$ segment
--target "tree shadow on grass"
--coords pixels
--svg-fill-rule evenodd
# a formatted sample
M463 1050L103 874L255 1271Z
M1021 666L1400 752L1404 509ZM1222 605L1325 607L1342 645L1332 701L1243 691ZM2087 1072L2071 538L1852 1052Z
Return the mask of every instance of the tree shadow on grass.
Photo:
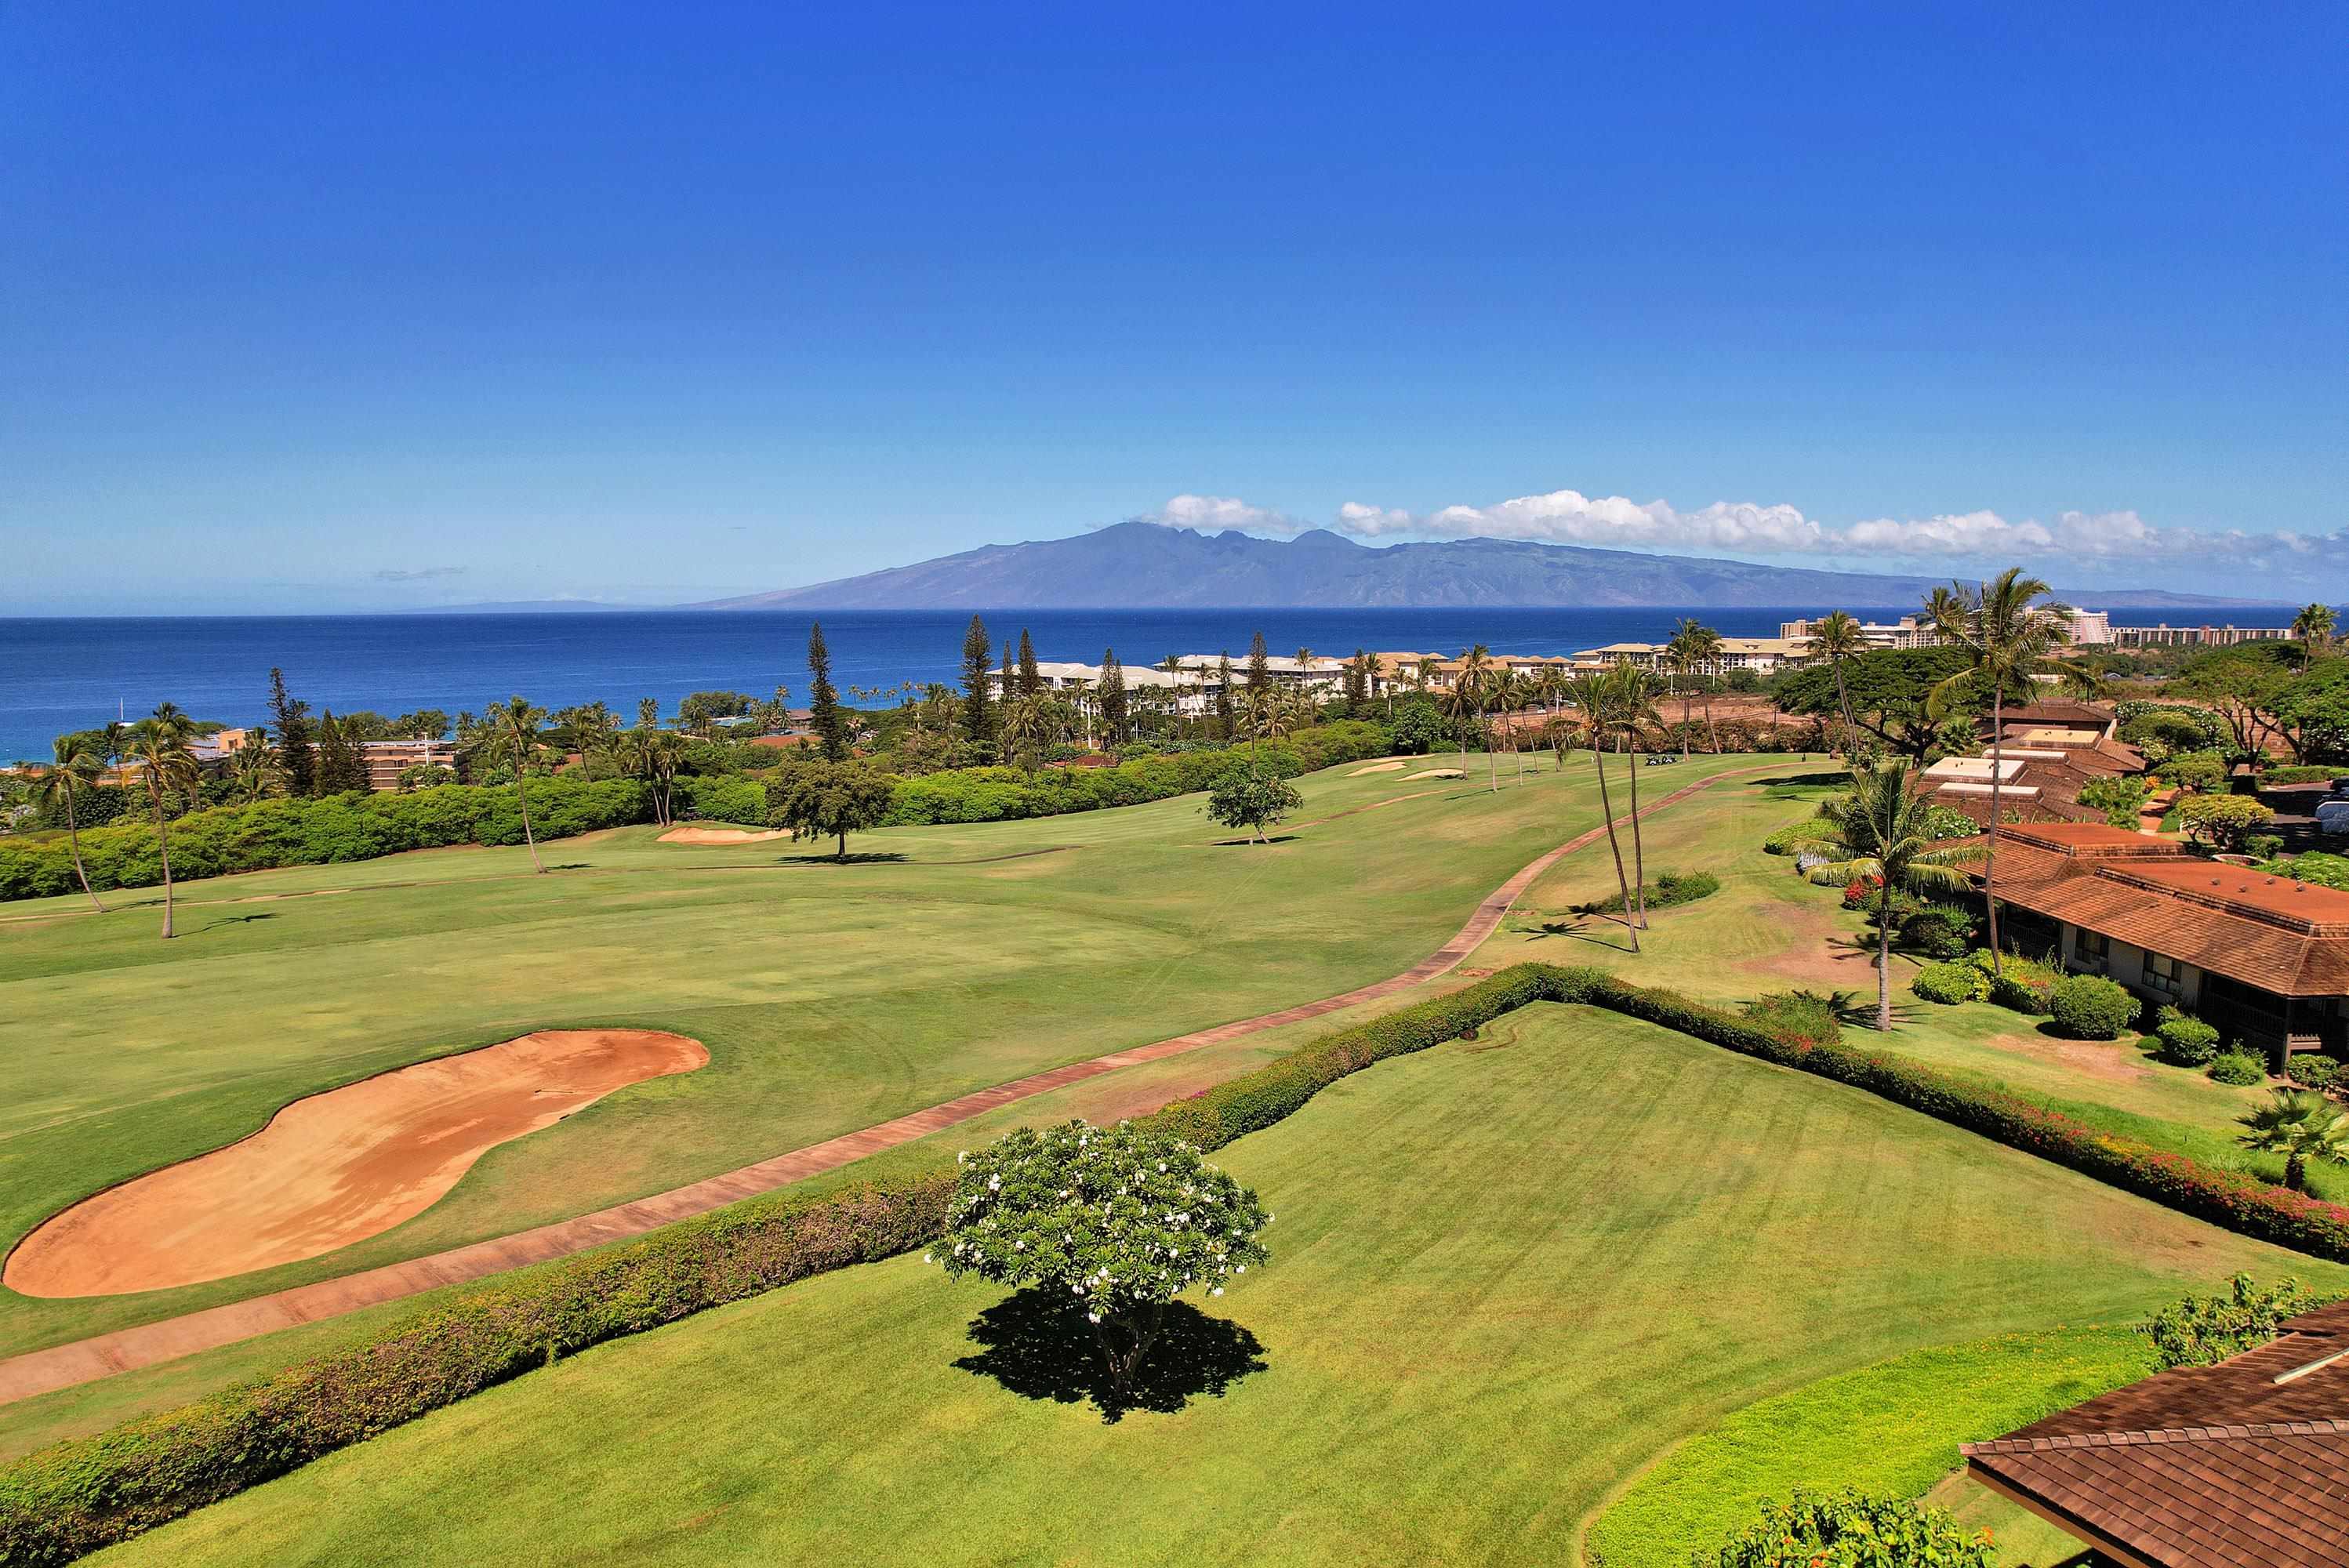
M1619 919L1609 917L1578 917L1574 919L1544 921L1533 925L1516 924L1510 927L1511 931L1535 941L1555 936L1582 941L1624 952L1630 951L1625 924Z
M908 858L905 853L892 851L858 851L843 856L833 853L790 855L778 857L776 863L785 865L812 865L833 866L905 862Z
M969 1325L969 1338L985 1349L952 1363L959 1369L994 1378L1013 1394L1067 1405L1090 1400L1101 1410L1105 1425L1118 1422L1131 1409L1171 1414L1185 1408L1195 1396L1221 1397L1237 1379L1264 1369L1263 1347L1249 1330L1177 1300L1164 1307L1160 1335L1136 1371L1132 1388L1123 1396L1111 1386L1081 1299L1030 1287L981 1312Z
M228 926L244 924L278 918L277 913L273 911L217 917L200 929L209 931Z

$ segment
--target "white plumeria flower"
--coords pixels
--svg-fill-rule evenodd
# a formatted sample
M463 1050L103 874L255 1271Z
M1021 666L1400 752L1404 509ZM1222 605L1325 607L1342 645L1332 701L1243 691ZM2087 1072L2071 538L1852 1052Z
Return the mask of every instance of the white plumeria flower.
M1211 1291L1211 1295L1219 1297L1225 1294L1223 1287L1219 1285L1215 1287Z

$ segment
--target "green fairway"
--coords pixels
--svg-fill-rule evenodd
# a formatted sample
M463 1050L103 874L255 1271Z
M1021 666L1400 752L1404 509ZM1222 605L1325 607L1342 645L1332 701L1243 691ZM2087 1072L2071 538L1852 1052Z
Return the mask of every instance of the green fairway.
M1878 1099L1610 1014L1541 1005L1463 1041L1369 1068L1218 1157L1277 1212L1272 1262L1197 1317L1164 1368L1168 1387L1227 1386L1110 1426L1081 1395L1091 1363L1035 1343L986 1349L971 1332L1002 1293L947 1280L913 1257L820 1277L531 1374L92 1560L103 1563L902 1562L909 1553L944 1563L1554 1563L1572 1560L1582 1523L1646 1462L1738 1408L1909 1352L2059 1324L2121 1320L2239 1267L2340 1288L2349 1274L2221 1232ZM1922 1441L1910 1412L1887 1412L1878 1447Z
M1268 847L1226 843L1192 798L1054 819L860 834L857 863L831 865L789 841L711 849L657 843L653 829L621 830L544 845L551 875L531 876L521 850L453 850L214 880L182 887L180 939L157 940L153 891L111 895L115 912L90 917L66 898L13 905L0 923L0 1016L13 1019L11 1094L0 1108L0 1244L88 1192L251 1133L288 1099L419 1059L547 1027L631 1025L688 1033L710 1047L709 1068L621 1090L559 1125L492 1150L443 1201L393 1231L319 1259L182 1290L68 1302L0 1295L0 1348L14 1352L517 1230L663 1190L1042 1068L1348 989L1400 972L1441 945L1494 888L1532 857L1599 820L1587 768L1558 773L1547 759L1499 789L1339 768L1304 779L1300 820ZM1671 770L1672 786L1759 760L1733 756Z

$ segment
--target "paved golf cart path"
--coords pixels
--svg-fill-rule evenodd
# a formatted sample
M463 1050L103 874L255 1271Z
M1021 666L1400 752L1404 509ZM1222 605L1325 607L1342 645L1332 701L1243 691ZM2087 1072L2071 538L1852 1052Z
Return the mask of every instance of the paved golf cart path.
M1464 927L1436 953L1400 975L1329 997L1040 1072L667 1191L564 1221L409 1260L128 1328L0 1360L0 1405L90 1382L295 1326L329 1318L423 1292L583 1252L792 1184L1018 1101L1134 1065L1196 1050L1389 996L1450 972L1495 931L1518 897L1557 861L1605 836L1604 822L1535 859L1484 900ZM1783 762L1719 773L1668 793L1640 809L1642 820L1723 781L1781 769Z

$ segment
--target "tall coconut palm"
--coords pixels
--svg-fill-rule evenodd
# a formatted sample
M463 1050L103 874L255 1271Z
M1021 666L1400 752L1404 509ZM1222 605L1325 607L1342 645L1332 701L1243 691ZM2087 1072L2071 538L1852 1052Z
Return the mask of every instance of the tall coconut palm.
M1878 1027L1888 1032L1891 1026L1889 965L1893 924L1890 903L1898 888L1928 894L1962 892L1969 880L1961 867L1983 854L1972 845L1936 848L1928 830L1931 807L1928 796L1913 788L1906 759L1894 759L1875 769L1854 773L1852 792L1835 804L1826 820L1831 834L1819 846L1841 858L1812 867L1809 880L1825 885L1847 884L1865 878L1878 881Z
M92 890L79 850L78 829L78 795L82 789L93 787L108 764L109 758L100 751L101 743L88 731L56 738L53 746L54 762L32 779L33 802L52 817L61 807L67 829L70 852L79 884L96 911L105 913L105 907Z
M1308 646L1300 646L1296 650L1294 657L1299 672L1298 689L1301 692L1310 692L1312 673L1320 661L1320 656Z
M620 729L618 717L605 702L599 700L574 710L573 728L586 779L594 780L595 758L611 754ZM758 705L762 726L770 722L779 727L788 721L786 689L779 686L774 703Z
M1983 892L1993 976L2000 972L2001 951L1994 887L1997 829L2002 819L2001 801L2004 768L2003 699L2009 690L2028 691L2031 676L2043 670L2052 651L2070 640L2060 607L2034 603L2050 591L2045 583L2013 566L1975 591L1954 583L1946 598L1937 598L1935 631L1942 641L1965 654L1968 668L1940 682L1928 696L1927 714L1938 721L1970 681L1989 685L1992 695L1990 816L1983 868Z
M2312 603L2298 612L2291 626L2292 634L2303 645L2303 671L2313 666L2314 658L2331 645L2335 626L2334 612L2323 603Z
M1838 609L1819 621L1805 646L1809 658L1828 660L1834 674L1844 729L1843 761L1850 764L1852 741L1856 731L1845 674L1845 662L1866 651L1867 643L1859 622L1848 614Z
M157 832L164 891L163 939L173 935L173 887L164 798L171 793L191 800L201 782L199 764L191 747L197 729L186 714L169 702L160 705L150 716L129 726L123 739L122 757L138 767Z
M1479 643L1472 646L1464 655L1456 689L1464 690L1480 717L1491 708L1497 699L1497 678L1502 673L1494 663L1489 648ZM1485 738L1491 789L1497 793L1497 760L1489 733Z
M1714 723L1713 705L1714 687L1726 652L1725 642L1718 631L1709 626L1689 623L1686 635L1697 676L1702 682L1702 703L1707 721L1709 750L1718 756L1721 749Z
M1598 672L1578 672L1566 679L1564 697L1573 711L1552 722L1561 729L1570 728L1589 745L1599 786L1602 817L1619 880L1619 903L1633 954L1640 952L1639 929L1632 917L1632 893L1627 876L1610 800L1604 761L1606 738L1609 730L1614 696L1609 676Z
M1645 727L1662 723L1654 704L1654 681L1651 673L1622 658L1607 676L1613 692L1610 715L1620 748L1633 758L1630 766L1630 810L1633 845L1633 895L1639 929L1646 929L1643 829L1639 803L1639 787L1640 743Z
M1659 663L1669 673L1682 706L1681 752L1683 761L1689 757L1695 681L1702 664L1696 644L1696 634L1702 627L1694 618L1682 618L1660 653Z
M530 771L543 748L540 735L547 712L517 694L507 703L491 709L492 734L486 744L489 754L500 760L510 761L515 772L515 784L526 843L536 872L543 875L545 869L535 849L534 835L527 804L526 785Z
M2342 1108L2319 1092L2278 1088L2268 1103L2237 1119L2247 1130L2236 1139L2241 1147L2262 1152L2282 1152L2286 1156L2285 1186L2294 1191L2305 1192L2306 1165L2311 1159L2333 1165L2349 1164L2349 1120L2344 1119Z
M1461 768L1464 775L1470 735L1481 728L1484 710L1484 696L1480 684L1464 672L1436 698L1438 710L1454 725L1459 747Z
M231 758L231 776L236 797L244 804L253 804L285 792L288 775L277 750L261 730L249 731Z
M1524 748L1520 742L1517 721L1518 716L1536 701L1536 686L1530 676L1511 670L1503 674L1498 681L1498 700L1506 716L1506 736L1513 758L1516 777L1521 779L1524 774Z

